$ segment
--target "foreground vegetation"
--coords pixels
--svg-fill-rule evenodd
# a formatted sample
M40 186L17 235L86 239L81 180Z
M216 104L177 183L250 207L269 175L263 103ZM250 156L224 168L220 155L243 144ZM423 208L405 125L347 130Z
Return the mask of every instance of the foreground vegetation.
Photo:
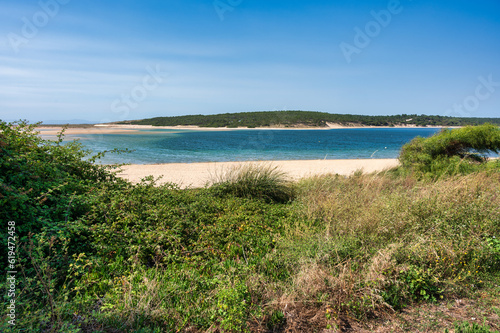
M7 272L7 221L15 221L17 237L16 327L9 325L7 293L3 293L1 332L58 332L321 332L325 329L338 330L372 331L390 320L392 330L433 331L492 332L500 328L500 275L500 162L468 157L468 140L461 151L460 167L448 168L457 158L455 154L437 154L440 162L429 169L407 162L417 155L423 158L432 151L419 148L436 139L481 136L485 138L480 146L472 146L472 150L480 152L487 144L490 150L498 149L499 129L489 125L467 129L468 133L445 131L427 140L417 139L405 147L401 156L402 168L375 175L356 174L348 178L335 175L308 178L294 184L272 166L232 169L216 178L206 188L181 190L174 184L158 186L151 177L136 186L114 176L109 168L92 163L93 158L76 143L61 144L40 139L34 131L34 125L19 123L15 126L1 122L0 127L0 217L2 224L1 268ZM437 319L423 328L421 311L450 310L469 303L473 315L453 316L451 321ZM9 286L2 280L2 287L5 291Z
M411 172L418 177L427 177L433 179L446 175L464 174L482 170L487 170L491 167L497 165L494 163L486 163L489 153L494 153L498 154L500 151L500 128L491 124L485 124L480 126L469 126L454 130L444 129L439 133L429 138L418 137L402 147L399 159L402 166L399 171L405 173Z
M230 128L243 127L253 128L258 127L295 127L299 126L316 127L326 127L328 123L336 123L348 126L397 126L401 125L428 126L455 126L478 125L486 123L492 123L500 125L500 118L464 118L440 116L416 115L417 114L409 115L405 114L389 116L372 116L341 114L334 114L322 112L300 111L270 111L266 112L254 112L232 113L212 115L194 115L170 117L161 117L139 120L119 122L122 124L128 124L162 126L182 126L193 125L203 127L226 127Z

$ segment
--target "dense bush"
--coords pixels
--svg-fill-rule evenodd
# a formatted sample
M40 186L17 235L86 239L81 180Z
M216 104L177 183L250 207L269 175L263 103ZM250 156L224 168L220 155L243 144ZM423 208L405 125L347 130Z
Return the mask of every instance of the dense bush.
M440 132L428 138L417 137L403 147L400 154L399 159L403 168L423 175L438 176L442 174L456 174L465 173L486 168L487 155L490 153L500 153L500 127L490 124L485 124L480 126L469 126L458 129L444 129Z
M88 212L89 208L88 194L103 183L116 185L125 183L109 172L107 167L92 164L92 160L83 160L91 154L82 149L76 141L62 145L62 134L57 141L49 141L40 139L34 130L36 125L30 125L24 122L9 124L0 121L0 220L4 224L13 220L16 224L16 235L23 242L27 242L30 234L34 237L43 234L46 238L57 237L66 237L74 221ZM85 245L73 239L68 246L75 249ZM1 252L2 263L5 263L5 246L2 246ZM2 242L6 241L6 237L2 237ZM3 235L6 230L1 230Z
M94 158L76 142L62 144L62 132L57 141L42 140L35 130L37 124L29 124L23 121L10 124L0 121L0 220L3 227L10 221L15 222L17 264L16 268L25 278L18 280L18 314L33 312L33 320L40 320L36 313L44 313L45 319L40 322L59 320L55 302L55 289L60 289L67 278L68 267L75 261L72 255L90 250L87 233L77 220L89 212L91 207L90 194L104 184L116 188L126 186L125 182L113 175L108 167L92 164ZM7 227L1 229L1 248L0 253L2 269L7 262Z
M81 160L87 153L79 148L78 143L72 143L65 146L60 145L61 140L54 142L41 140L33 131L35 126L21 122L13 125L0 122L0 193L1 202L0 219L22 221L18 230L23 235L27 235L28 231L37 232L45 225L44 221L67 220L74 215L78 215L79 202L71 198L85 192L86 185L104 180L109 176L102 168Z

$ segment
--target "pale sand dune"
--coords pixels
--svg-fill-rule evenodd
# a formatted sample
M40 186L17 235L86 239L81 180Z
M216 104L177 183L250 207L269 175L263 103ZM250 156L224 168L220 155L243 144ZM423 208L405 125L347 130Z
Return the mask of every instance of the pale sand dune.
M284 172L288 174L290 178L294 180L314 175L323 174L330 174L350 175L356 171L361 169L366 173L370 173L376 171L382 171L399 165L398 159L351 159L349 160L303 160L281 161L247 162L222 162L200 163L177 163L146 165L130 165L122 167L122 172L118 175L135 183L140 181L144 177L151 175L155 177L163 176L159 183L165 183L170 182L178 184L183 188L192 187L202 187L216 175L220 175L225 170L238 165L252 163L261 163L270 164L277 167Z
M139 133L139 131L135 128L108 127L104 128L98 127L84 127L80 128L67 128L64 133L66 135L94 134L128 134ZM41 136L51 136L58 135L62 129L62 127L42 127L37 128Z

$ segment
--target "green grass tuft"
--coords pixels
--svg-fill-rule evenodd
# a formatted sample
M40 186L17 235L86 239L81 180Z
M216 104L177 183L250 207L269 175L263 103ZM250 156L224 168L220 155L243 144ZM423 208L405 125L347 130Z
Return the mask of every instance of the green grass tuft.
M259 164L249 163L232 167L214 178L211 188L214 192L220 195L231 195L239 197L262 199L268 202L286 203L294 199L295 193L292 183L288 179L286 174L271 164Z

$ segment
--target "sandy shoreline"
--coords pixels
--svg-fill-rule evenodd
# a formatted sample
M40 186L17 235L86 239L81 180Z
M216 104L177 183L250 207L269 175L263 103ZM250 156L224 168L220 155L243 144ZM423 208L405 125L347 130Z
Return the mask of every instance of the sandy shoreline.
M391 127L375 126L345 126L338 124L328 123L328 127L266 127L248 128L244 127L238 128L220 128L191 126L162 126L140 125L110 125L98 124L91 127L72 127L66 129L65 134L71 135L90 134L131 134L138 133L142 130L160 129L169 130L187 130L210 131L223 131L246 130L319 130L342 129L378 128L443 128L439 126L418 127L416 126L395 126ZM61 131L62 126L44 126L42 125L37 128L41 135L51 136L56 135Z
M159 183L174 183L184 188L190 187L194 188L198 187L202 187L208 182L228 169L243 164L247 164L251 163L260 164L264 163L276 166L294 180L314 175L329 174L352 175L356 170L361 170L366 173L385 170L399 165L398 159L350 159L348 160L301 160L279 161L247 162L221 162L199 163L176 163L145 165L128 165L122 167L122 171L119 176L134 183L138 183L141 179L150 175L155 177L163 176Z

